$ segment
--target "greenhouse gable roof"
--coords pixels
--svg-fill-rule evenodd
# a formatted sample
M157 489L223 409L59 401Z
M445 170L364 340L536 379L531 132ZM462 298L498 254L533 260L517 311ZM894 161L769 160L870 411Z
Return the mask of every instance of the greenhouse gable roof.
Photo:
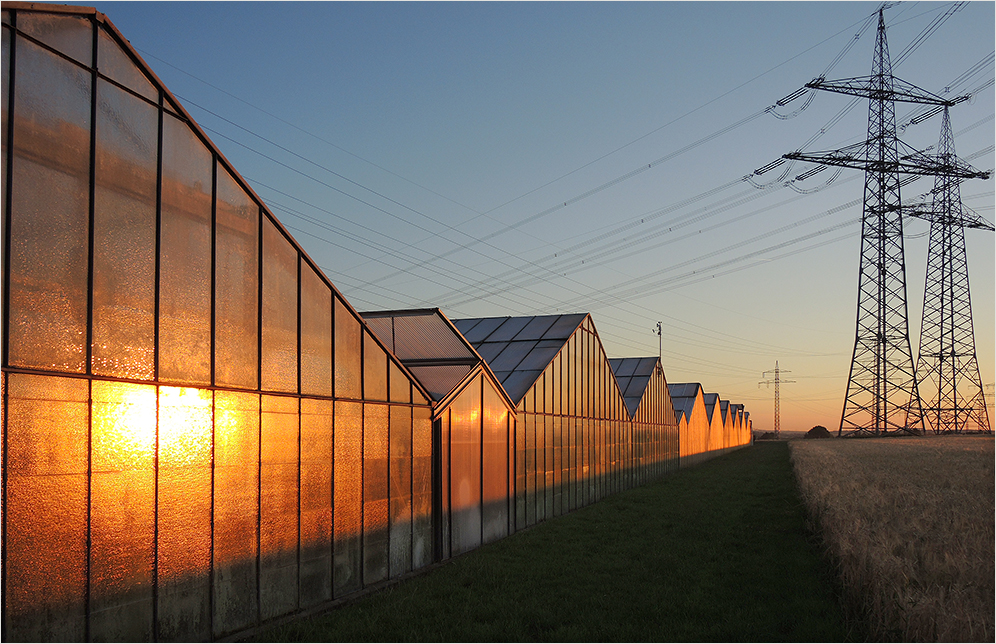
M486 362L502 385L511 400L517 405L529 389L589 314L576 314L510 317L475 318L453 320L453 324Z
M634 358L617 358L609 359L609 363L616 378L619 388L622 393L628 410L631 417L635 415L646 391L656 366L659 362L659 357L638 357Z

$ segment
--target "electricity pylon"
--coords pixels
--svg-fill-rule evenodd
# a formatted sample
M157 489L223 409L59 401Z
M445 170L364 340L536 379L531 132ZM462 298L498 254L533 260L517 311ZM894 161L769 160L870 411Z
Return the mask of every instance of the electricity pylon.
M818 77L805 87L869 98L868 138L864 142L833 151L809 153L796 152L785 154L785 158L865 170L865 178L856 334L846 397L838 434L850 436L901 433L919 434L923 432L922 405L918 390L909 333L899 174L934 176L944 174L958 179L987 176L960 162L952 164L905 146L896 138L895 101L950 107L963 99L944 99L893 76L889 56L883 11L881 9L871 76L830 81Z
M770 370L762 372L762 378L770 373L774 373L774 379L761 381L758 384L759 388L762 384L767 385L774 384L774 433L776 438L780 436L780 383L793 383L796 381L788 380L780 380L780 373L790 373L790 371L780 371L777 359L774 371Z
M979 369L975 345L964 229L971 228L993 231L995 227L961 203L959 181L946 173L936 177L931 206L919 205L906 209L906 213L930 222L930 238L927 263L917 374L921 392L926 386L930 393L923 396L931 401L924 407L925 424L936 433L992 432ZM945 106L937 156L952 164L957 160L948 110Z

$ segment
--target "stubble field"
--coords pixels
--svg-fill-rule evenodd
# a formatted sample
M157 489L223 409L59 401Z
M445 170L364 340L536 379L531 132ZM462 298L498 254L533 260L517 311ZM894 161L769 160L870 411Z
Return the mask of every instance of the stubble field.
M846 600L873 640L930 641L994 641L994 442L991 436L929 436L919 437L843 440L791 441L791 454L800 492L831 559L837 567Z

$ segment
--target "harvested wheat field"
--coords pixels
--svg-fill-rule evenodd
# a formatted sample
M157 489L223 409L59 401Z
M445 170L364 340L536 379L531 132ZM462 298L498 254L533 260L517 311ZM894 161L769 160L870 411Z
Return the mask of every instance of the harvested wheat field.
M994 439L990 436L928 436L918 437L809 441L792 441L791 456L799 487L817 531L823 536L827 550L838 567L844 594L873 639L912 641L994 641Z

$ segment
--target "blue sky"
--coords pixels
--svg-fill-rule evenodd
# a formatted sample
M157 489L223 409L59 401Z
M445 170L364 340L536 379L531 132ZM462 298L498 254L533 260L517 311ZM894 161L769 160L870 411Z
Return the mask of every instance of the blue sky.
M439 306L450 318L590 311L610 356L655 355L655 322L664 321L664 366L670 382L696 381L730 401L745 403L758 429L771 428L773 392L757 385L776 360L796 383L782 387L782 428L838 427L854 340L862 173L846 169L825 189L806 195L782 186L759 190L741 179L790 150L830 150L865 139L867 102L842 113L850 99L827 93L801 98L777 110L784 120L763 110L823 73L834 79L870 73L875 24L862 30L879 5L861 2L469 3L105 3L94 5L109 17L358 310ZM885 10L895 75L932 92L976 93L951 111L958 152L980 170L994 167L994 3L901 3ZM984 383L994 382L994 234L967 231L976 340ZM913 352L917 353L927 244L927 225L915 221L906 228L908 302ZM963 184L963 201L992 222L993 179ZM936 143L941 120L937 117L904 129L903 140L919 149ZM826 183L832 171L792 185L807 192ZM933 183L925 178L904 189L904 198L927 192ZM897 121L909 121L915 108L898 105ZM933 21L956 9L917 45ZM755 180L776 180L784 166Z

